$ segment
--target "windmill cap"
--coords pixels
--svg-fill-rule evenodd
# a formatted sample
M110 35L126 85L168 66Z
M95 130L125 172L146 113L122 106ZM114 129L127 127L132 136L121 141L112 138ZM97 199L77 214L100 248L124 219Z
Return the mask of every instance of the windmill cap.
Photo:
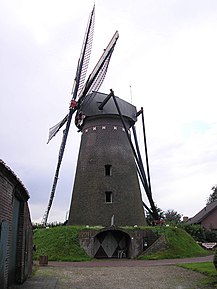
M119 114L115 105L113 98L111 97L105 105L101 111L99 108L100 104L104 101L107 96L108 95L103 93L97 92L92 92L92 93L86 96L80 107L78 111L78 115L81 114L85 116L85 118L90 117L97 116L95 117L114 115L118 116ZM136 112L137 114L136 108L135 106L131 104L116 96L115 97L117 102L120 109L122 116L128 118L128 119L132 125L137 121Z

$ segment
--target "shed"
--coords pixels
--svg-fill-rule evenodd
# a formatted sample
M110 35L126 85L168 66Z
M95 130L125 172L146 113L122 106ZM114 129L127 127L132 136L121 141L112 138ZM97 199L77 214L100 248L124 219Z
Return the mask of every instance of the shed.
M24 282L31 273L32 269L32 227L28 205L29 193L21 181L13 171L0 159L0 289L6 289L10 285L15 283L20 284Z

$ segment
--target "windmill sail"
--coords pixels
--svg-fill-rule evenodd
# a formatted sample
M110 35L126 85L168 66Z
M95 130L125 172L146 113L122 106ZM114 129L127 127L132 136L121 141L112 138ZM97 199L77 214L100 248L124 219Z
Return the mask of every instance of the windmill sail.
M47 144L48 144L51 139L56 135L61 128L66 122L68 117L68 113L64 118L64 119L60 121L60 122L49 129L49 134Z
M85 96L93 90L95 90L92 88L98 88L99 90L100 85L101 85L107 71L110 59L117 41L119 37L119 35L118 31L116 31L105 50L101 57L94 68L81 92L79 96L78 103L80 104L83 100Z
M72 99L76 99L80 85L80 81L82 82L84 77L85 78L88 65L92 46L93 34L94 29L95 11L95 4L90 15L82 47L80 58L79 58L77 70L72 91ZM75 110L70 106L69 114L57 125L53 128L53 132L50 136L50 133L48 142L60 129L67 120L66 128L63 134L63 137L59 153L58 161L52 188L48 205L47 209L43 217L43 224L46 225L48 217L49 212L52 204L55 192L60 168L67 138L71 122L72 116Z
M82 103L81 102L85 96L86 95L92 91L98 91L105 77L114 48L117 40L119 36L118 32L116 31L104 52L89 77L85 85L79 95L79 103ZM47 144L55 135L56 135L61 128L66 122L68 117L68 115L66 115L63 120L62 120L57 124L49 129L49 135ZM77 89L76 87L77 81L75 77L75 80L72 92L73 96L73 99L75 99L77 95L77 93L75 97L75 90L79 91L80 87L80 84ZM85 70L81 69L81 73L83 73L82 75L86 74L86 69L87 65L85 63ZM78 64L78 68L80 67Z
M79 107L81 103L85 97L94 87L99 87L101 85L106 73L111 56L115 46L117 40L119 36L117 30L104 52L89 77L86 83L83 87L79 95L78 103L70 106L69 113L63 120L53 127L52 133L49 138L49 140L56 134L66 121L66 127L63 133L63 136L59 152L58 161L56 169L52 188L48 205L47 209L44 215L42 223L46 225L49 213L53 200L57 184L59 173L60 168L63 157L64 152L68 134L73 114ZM91 42L92 38L93 28L91 28L93 24L93 20L89 20L89 24L85 38L85 42L82 47L82 51L81 56L78 63L77 71L72 92L72 103L77 97L79 88L81 87L80 82L86 74L87 68L86 69L87 61L90 51L90 45L88 45L88 41ZM90 19L94 19L94 7L90 17Z
M82 88L84 84L85 79L89 63L92 47L94 29L95 17L95 4L89 18L85 35L82 47L80 56L77 67L76 77L75 77L73 86L71 94L72 94L72 99L76 99L79 92ZM60 122L49 129L49 134L47 143L56 135L61 128L66 122L68 117L68 115L66 115L63 120L60 121Z
M93 36L94 32L95 14L95 4L90 15L85 35L78 64L76 76L72 90L73 99L76 99L78 92L80 91L84 84L88 67L92 48Z
M89 92L94 91L98 91L102 84L106 75L109 64L111 57L112 53L111 52L108 58L107 58L102 67L101 70L100 70L98 75L92 84L89 90Z

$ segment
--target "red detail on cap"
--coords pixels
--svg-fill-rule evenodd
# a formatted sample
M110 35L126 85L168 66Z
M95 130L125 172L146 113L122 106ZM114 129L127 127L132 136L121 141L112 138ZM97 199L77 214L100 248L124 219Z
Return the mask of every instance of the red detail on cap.
M71 100L70 107L72 108L76 108L77 102L75 100Z

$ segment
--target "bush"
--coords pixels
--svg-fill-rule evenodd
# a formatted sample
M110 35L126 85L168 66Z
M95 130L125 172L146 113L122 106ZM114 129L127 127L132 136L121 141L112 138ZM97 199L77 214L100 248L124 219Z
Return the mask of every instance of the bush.
M201 242L217 242L217 234L215 231L211 231L204 228L200 225L196 225L184 223L180 224L177 226L183 229L193 237L196 241Z

